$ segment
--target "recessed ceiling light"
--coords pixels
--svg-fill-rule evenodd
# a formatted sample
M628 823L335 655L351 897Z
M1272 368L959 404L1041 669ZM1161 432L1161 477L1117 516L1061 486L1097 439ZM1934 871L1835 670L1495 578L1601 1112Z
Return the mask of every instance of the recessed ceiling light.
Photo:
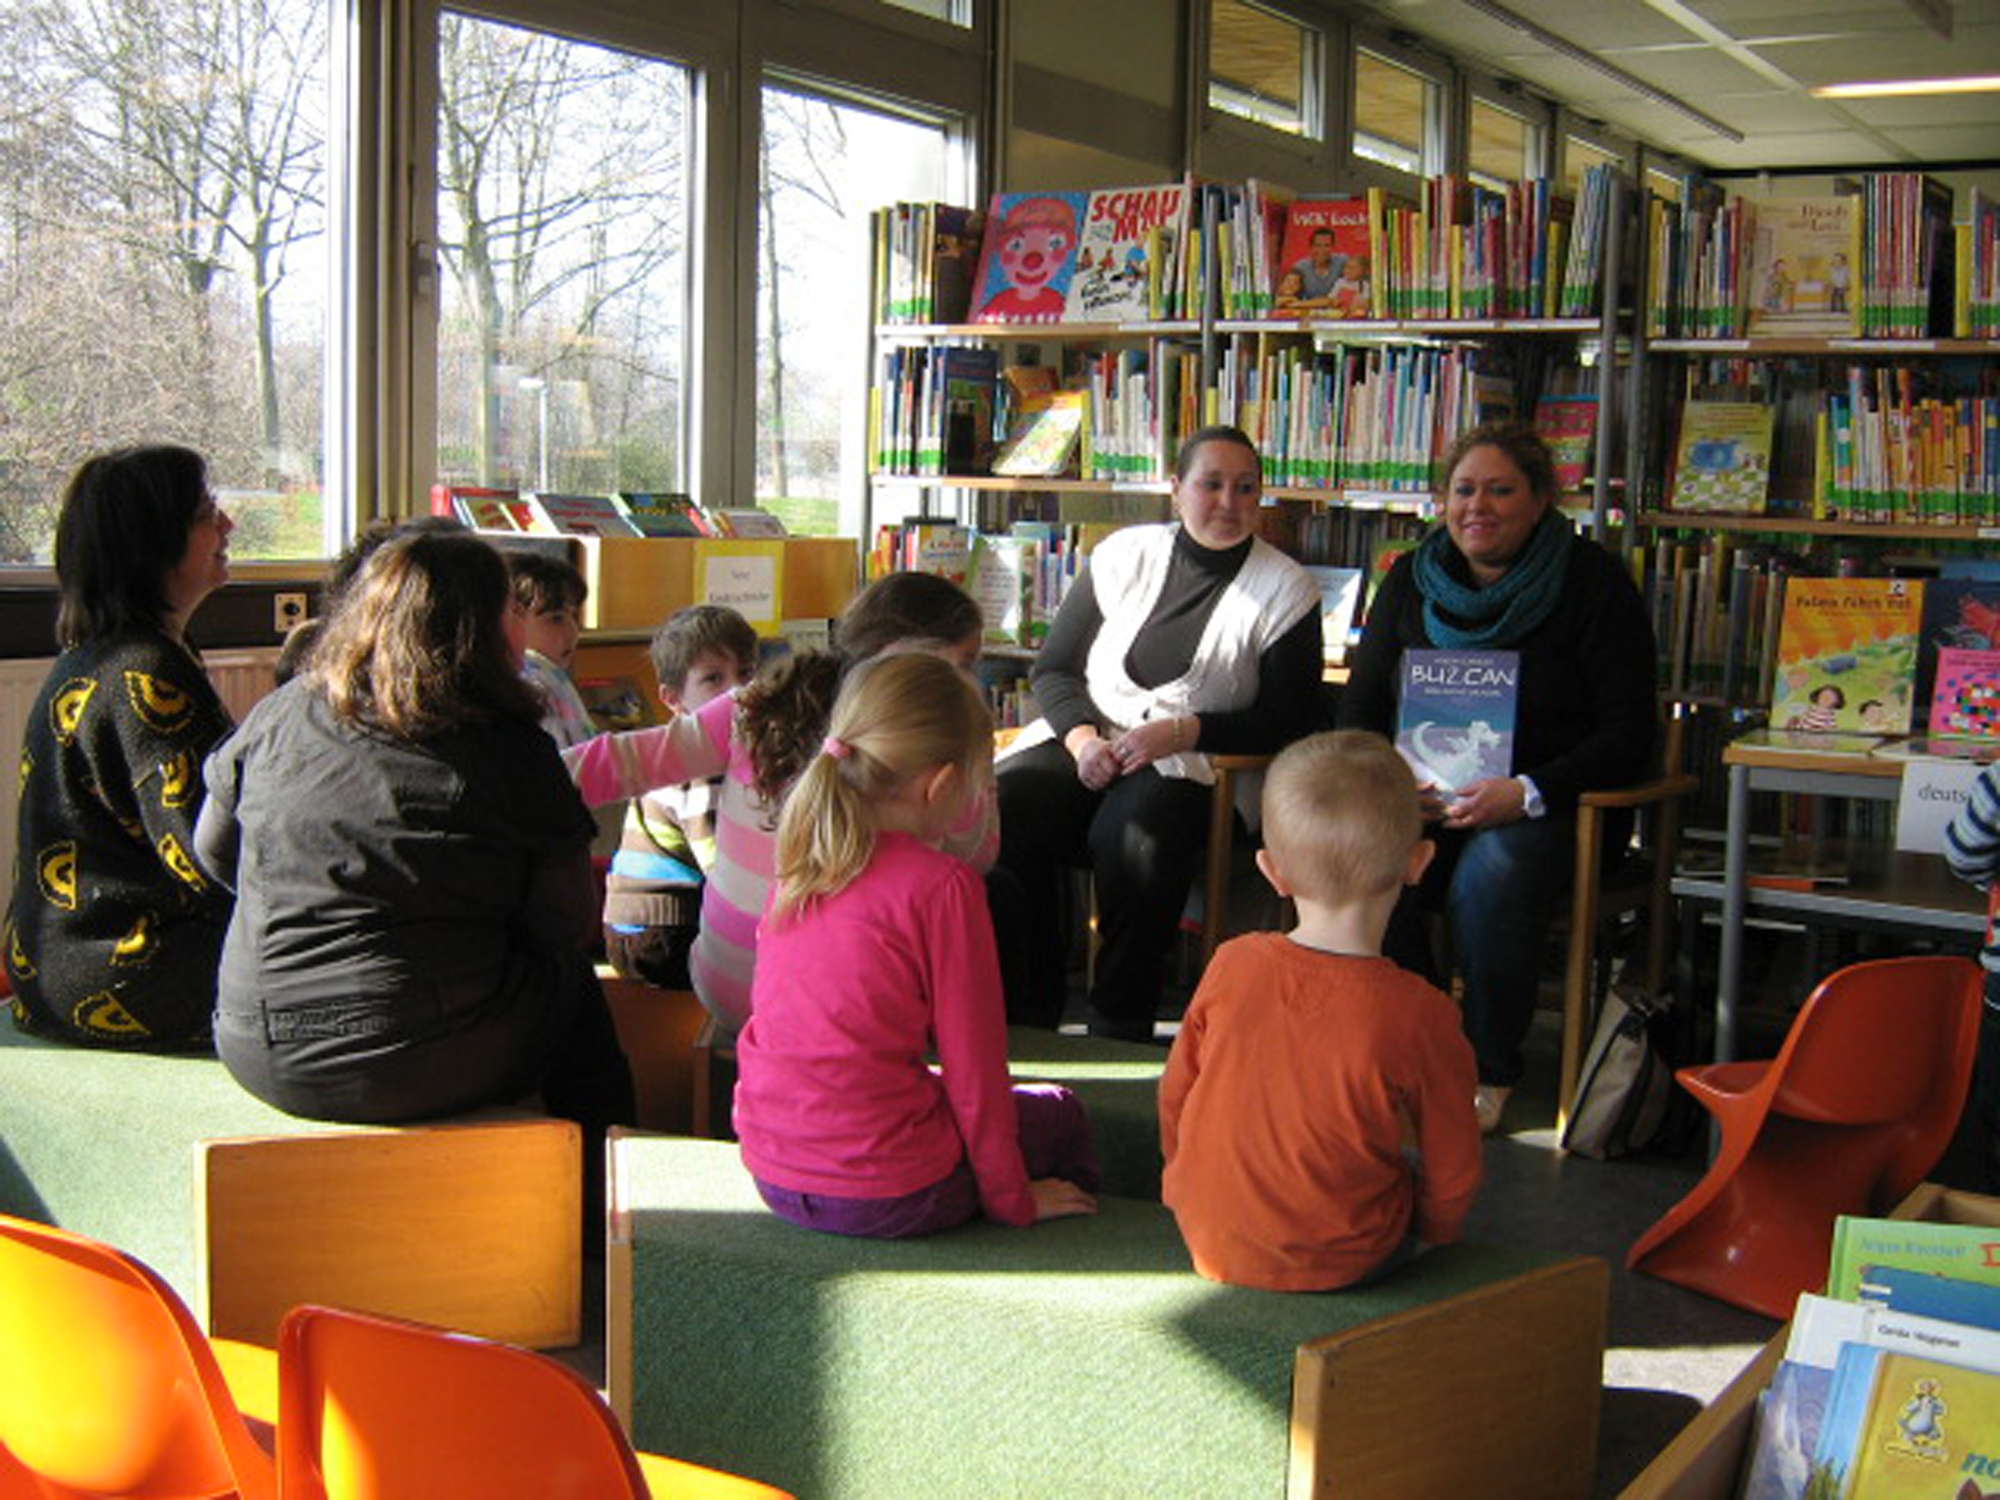
M2000 92L2000 74L1957 78L1890 81L1865 81L1816 87L1811 90L1812 96L1824 98L1863 98L1989 92Z

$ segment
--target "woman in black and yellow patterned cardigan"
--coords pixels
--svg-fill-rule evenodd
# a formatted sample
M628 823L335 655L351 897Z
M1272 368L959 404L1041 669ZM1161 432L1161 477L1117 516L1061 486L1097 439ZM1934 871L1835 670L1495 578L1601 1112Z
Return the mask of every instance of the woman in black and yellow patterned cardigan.
M232 724L183 631L195 608L228 577L229 520L209 493L205 460L187 448L148 445L102 454L83 463L66 490L56 536L59 656L39 696L24 736L15 882L5 947L17 1025L82 1044L160 1051L208 1045L219 955L230 909L229 894L200 870L192 855L193 831L203 796L202 762Z

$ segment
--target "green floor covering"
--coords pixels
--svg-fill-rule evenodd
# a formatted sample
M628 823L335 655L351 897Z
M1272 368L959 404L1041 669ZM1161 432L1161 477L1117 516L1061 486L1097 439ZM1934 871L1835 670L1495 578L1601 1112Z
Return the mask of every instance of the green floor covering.
M1077 1495L1096 1498L1185 1495L1197 1475L1203 1497L1284 1496L1293 1353L1299 1343L1549 1263L1550 1256L1465 1246L1445 1249L1374 1291L1286 1296L1218 1286L1195 1277L1170 1215L1156 1204L1106 1197L1101 1214L1017 1230L983 1223L911 1242L857 1241L803 1231L769 1214L729 1144L634 1136L621 1144L618 1172L633 1217L634 1434L639 1445L758 1477L810 1500Z

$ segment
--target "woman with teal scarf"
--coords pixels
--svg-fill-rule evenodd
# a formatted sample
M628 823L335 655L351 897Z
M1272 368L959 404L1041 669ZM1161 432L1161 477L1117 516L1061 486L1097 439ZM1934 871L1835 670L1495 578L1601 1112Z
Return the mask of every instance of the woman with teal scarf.
M1446 457L1442 523L1395 564L1372 605L1338 712L1339 725L1395 736L1406 649L1518 652L1510 773L1477 775L1448 787L1420 772L1426 813L1440 852L1421 885L1405 895L1391 924L1385 948L1400 964L1435 978L1423 912L1442 907L1464 990L1464 1023L1478 1059L1480 1085L1475 1103L1483 1130L1491 1131L1522 1072L1521 1044L1533 1016L1546 931L1573 867L1575 809L1581 792L1634 784L1650 767L1655 730L1655 647L1647 612L1631 578L1617 559L1574 529L1555 504L1559 490L1549 452L1531 428L1490 423L1464 434Z

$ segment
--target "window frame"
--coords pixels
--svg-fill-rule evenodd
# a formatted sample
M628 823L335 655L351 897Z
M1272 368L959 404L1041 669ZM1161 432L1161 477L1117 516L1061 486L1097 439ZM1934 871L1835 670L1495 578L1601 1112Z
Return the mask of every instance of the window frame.
M1467 71L1461 74L1460 108L1454 112L1453 148L1452 152L1453 170L1470 177L1474 169L1471 162L1472 123L1475 107L1482 106L1521 119L1530 136L1521 167L1510 181L1549 175L1555 106L1517 81L1482 72Z
M1213 41L1213 7L1217 0L1202 0L1190 9L1199 15L1201 43L1190 97L1198 101L1198 112L1205 118L1224 119L1283 140L1314 142L1326 140L1329 108L1328 80L1333 43L1326 24L1289 6L1265 0L1234 0L1238 4L1267 14L1298 29L1303 35L1300 63L1299 130L1292 131L1217 107L1213 101L1215 78L1211 65Z
M1452 108L1457 72L1452 61L1424 48L1405 35L1357 25L1351 29L1345 53L1346 103L1342 143L1350 171L1361 181L1407 190L1410 184L1447 171L1457 136ZM1419 146L1419 165L1413 173L1360 154L1354 147L1359 128L1357 116L1359 60L1363 52L1420 77L1428 87L1424 106L1423 139Z

